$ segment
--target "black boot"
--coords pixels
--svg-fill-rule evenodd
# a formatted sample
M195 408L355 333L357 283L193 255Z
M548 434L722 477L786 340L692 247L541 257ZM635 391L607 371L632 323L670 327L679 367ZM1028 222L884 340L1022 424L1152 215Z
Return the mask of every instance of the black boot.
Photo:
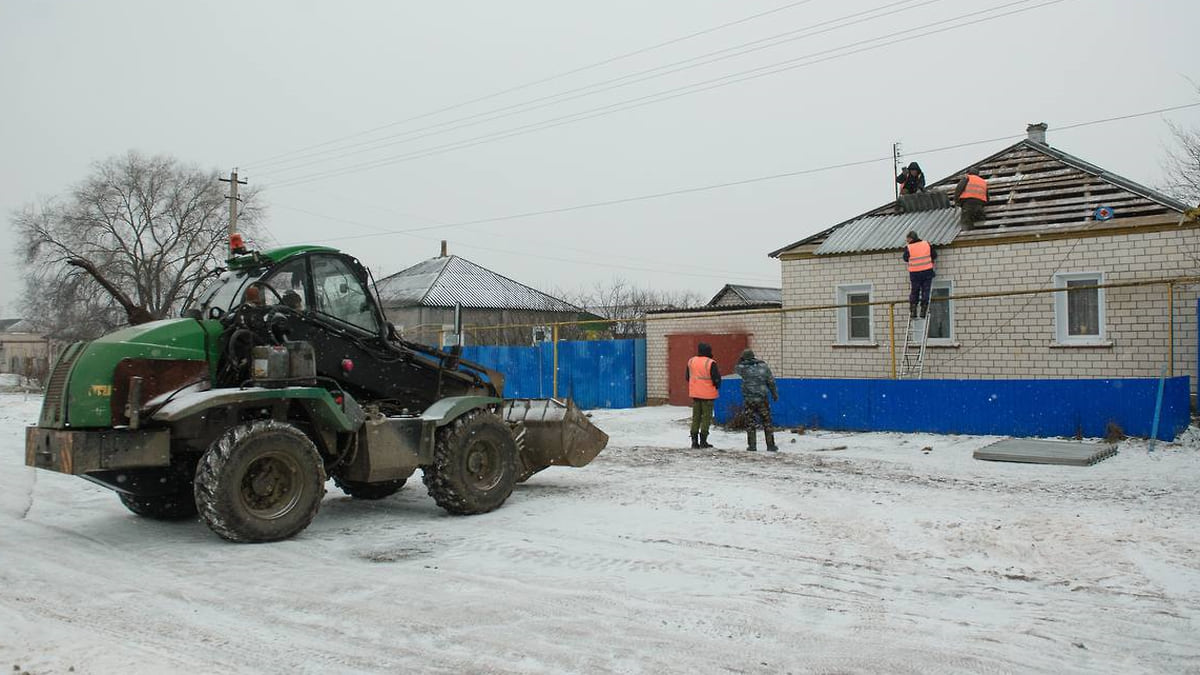
M917 318L917 306L914 304L910 304L910 318L914 319Z
M699 447L702 448L712 448L713 446L708 443L708 433L701 433L699 437L700 438Z
M927 305L922 304L920 308L920 311L919 315L922 319L926 318L927 314Z
M753 452L757 450L756 443L756 434L755 430L751 429L747 431L747 451Z
M698 449L701 447L698 438L698 434L692 432L691 437L691 449Z
M766 443L766 450L769 452L777 452L778 450L772 429L769 428L764 431Z

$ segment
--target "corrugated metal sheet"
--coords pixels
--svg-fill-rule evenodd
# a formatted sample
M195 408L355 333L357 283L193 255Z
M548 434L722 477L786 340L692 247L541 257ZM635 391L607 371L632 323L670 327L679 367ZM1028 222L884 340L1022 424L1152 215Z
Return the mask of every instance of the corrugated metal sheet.
M830 234L816 251L816 255L890 250L903 248L906 238L908 231L916 231L919 236L933 245L943 245L952 242L960 231L960 209L956 208L931 211L863 217L847 223Z
M580 341L562 341L558 343L559 396L570 398L582 408L629 408L646 404L646 344L644 339L630 340ZM553 346L550 342L533 346L468 346L463 349L463 357L499 371L505 375L505 398L549 398L553 391Z
M525 310L556 312L581 312L580 308L496 273L458 256L429 259L382 280L378 284L379 294L385 307L394 308L419 306L448 308L460 303L465 308Z

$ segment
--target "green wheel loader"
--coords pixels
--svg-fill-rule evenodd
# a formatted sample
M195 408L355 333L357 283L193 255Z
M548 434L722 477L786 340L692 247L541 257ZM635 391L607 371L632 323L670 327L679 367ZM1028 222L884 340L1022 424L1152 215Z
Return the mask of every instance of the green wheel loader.
M420 468L430 497L452 514L479 514L500 507L517 483L552 465L584 467L604 448L609 438L568 400L504 400L502 375L459 356L403 340L386 321L365 269L355 258L328 247L296 246L259 253L236 249L217 278L179 318L131 326L90 342L73 343L61 353L49 378L39 422L26 433L26 465L83 477L116 491L122 503L135 514L156 519L200 518L222 538L243 543L287 539L307 527L318 511L329 478L351 498L380 499L395 493Z

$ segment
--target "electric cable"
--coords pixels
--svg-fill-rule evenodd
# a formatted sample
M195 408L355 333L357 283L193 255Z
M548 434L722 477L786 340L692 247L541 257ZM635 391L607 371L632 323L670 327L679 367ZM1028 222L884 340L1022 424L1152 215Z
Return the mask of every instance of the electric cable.
M807 4L814 0L798 0L781 6L645 47L517 85L498 91L380 126L288 152L283 153L242 165L244 167L260 165L279 158L370 134L379 131L460 108L575 74L596 68L686 41L802 5Z

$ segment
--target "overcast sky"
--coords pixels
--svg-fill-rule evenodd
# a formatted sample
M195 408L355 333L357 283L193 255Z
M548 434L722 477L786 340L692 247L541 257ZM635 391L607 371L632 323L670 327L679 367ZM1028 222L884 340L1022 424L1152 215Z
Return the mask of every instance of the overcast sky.
M1023 133L1028 122L1047 121L1050 144L1140 182L1159 186L1169 134L1164 119L1200 127L1200 108L1057 132L1055 127L1200 101L1192 81L1200 81L1200 4L1192 0L1028 0L807 0L611 0L600 4L557 0L320 2L0 1L0 235L5 263L0 274L0 313L15 315L21 285L8 215L28 202L64 192L88 173L91 162L132 149L168 155L224 172L238 165L243 178L264 189L269 231L277 243L332 242L385 275L437 254L438 239L449 239L451 251L540 289L575 288L619 276L638 283L711 295L727 282L779 285L779 266L766 253L891 199L891 143L902 141L906 161L919 160L932 182L1015 141L1007 140L930 154L926 149ZM620 199L873 159L874 163L663 198L400 235L380 234ZM746 71L763 76L657 102L664 93ZM738 46L787 33L795 39L740 55ZM783 63L801 66L777 74L760 68ZM591 69L585 66L644 50ZM546 79L496 97L491 94Z

